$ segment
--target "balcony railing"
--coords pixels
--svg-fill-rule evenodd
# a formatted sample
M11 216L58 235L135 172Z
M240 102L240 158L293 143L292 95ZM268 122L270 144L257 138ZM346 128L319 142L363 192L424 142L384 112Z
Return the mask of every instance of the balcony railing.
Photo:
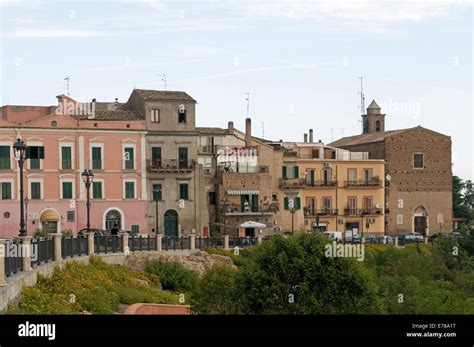
M332 180L314 181L308 180L304 178L289 178L287 179L280 179L280 188L304 188L308 187L313 188L337 188L337 180Z
M375 208L370 208L358 209L348 208L344 209L344 215L349 216L355 216L374 215L378 215L382 214L382 209L377 208L373 207Z
M374 179L366 180L352 180L346 181L344 182L344 186L350 188L370 187L380 187L381 183L380 179L372 178Z
M304 214L307 216L311 217L312 216L318 216L316 215L323 216L334 216L338 215L338 209L334 209L326 208L328 209L323 209L315 210L317 209L311 210L305 210Z
M166 159L160 159L158 160L147 160L147 170L150 172L188 172L195 168L195 160L188 160Z

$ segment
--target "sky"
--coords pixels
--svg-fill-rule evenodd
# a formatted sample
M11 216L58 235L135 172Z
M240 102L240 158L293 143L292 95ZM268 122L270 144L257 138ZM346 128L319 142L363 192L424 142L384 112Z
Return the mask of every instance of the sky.
M156 0L80 1L0 0L1 71L0 90L2 104L31 105L51 105L56 103L55 95L66 93L65 77L69 76L70 96L85 103L95 98L99 101L126 101L134 88L165 89L162 74L166 74L166 90L183 90L197 100L197 125L226 127L228 121L233 120L236 127L243 130L247 111L247 92L254 135L276 140L303 141L303 133L313 127L316 139L328 143L341 137L360 134L360 85L362 77L366 108L374 98L386 115L386 130L422 126L451 136L453 144L453 173L465 179L474 179L473 136L473 0L390 0L246 1L234 0L162 1Z

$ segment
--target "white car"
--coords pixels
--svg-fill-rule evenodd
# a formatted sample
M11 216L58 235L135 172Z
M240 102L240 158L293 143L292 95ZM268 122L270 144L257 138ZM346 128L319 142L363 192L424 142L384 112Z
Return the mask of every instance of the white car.
M336 231L325 231L321 234L329 238L335 241L342 241L342 232Z

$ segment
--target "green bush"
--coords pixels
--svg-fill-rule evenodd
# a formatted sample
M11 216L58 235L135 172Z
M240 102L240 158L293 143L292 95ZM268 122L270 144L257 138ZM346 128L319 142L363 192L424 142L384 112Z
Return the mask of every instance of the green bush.
M178 292L193 292L197 287L199 277L197 273L191 270L186 269L183 265L174 262L158 261L152 261L146 262L144 268L145 272L157 276L160 280L163 289Z
M196 293L196 298L193 304L193 311L202 314L233 314L237 313L234 296L235 294L235 280L237 271L228 267L216 266L207 271L205 275L199 283Z

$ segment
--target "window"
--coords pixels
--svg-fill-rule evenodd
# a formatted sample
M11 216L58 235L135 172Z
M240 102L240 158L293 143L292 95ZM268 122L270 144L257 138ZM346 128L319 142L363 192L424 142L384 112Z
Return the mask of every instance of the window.
M349 214L356 214L357 206L357 197L348 197L348 201L347 206Z
M28 158L30 162L30 169L40 169L41 167L40 160L45 158L44 157L44 147L42 146L28 146L26 152L26 158Z
M316 176L315 174L315 170L313 169L307 169L306 172L306 184L310 186L314 186Z
M186 108L185 110L184 105L180 105L179 109L178 110L178 123L186 123Z
M323 184L327 186L328 185L332 182L332 170L329 168L325 169L323 169L322 174Z
M125 182L125 199L135 199L135 182L131 181L127 182Z
M73 183L71 182L62 182L62 199L73 199Z
M53 128L57 128L57 121L51 121L51 127Z
M283 166L282 169L282 176L284 179L293 178L298 178L299 174L298 166Z
M371 169L363 169L363 177L364 183L370 183L373 179L373 170Z
M348 171L348 183L349 185L353 185L356 184L357 180L357 169L355 168L349 168Z
M187 183L180 183L179 186L179 198L184 200L188 200L189 198L189 187Z
M139 225L134 225L136 224L132 225L131 224L131 229L132 233L137 233L138 235L139 231Z
M161 147L153 147L151 148L152 152L152 166L155 167L161 167Z
M41 182L31 182L30 185L30 192L31 190L30 196L31 194L30 199L34 200L38 200L41 199Z
M178 147L179 163L179 168L182 169L188 168L188 148L184 147L180 147L179 149Z
M67 211L67 222L74 222L75 220L75 211Z
M154 123L159 123L160 121L160 109L152 109L151 112L151 122Z
M322 200L322 207L326 213L330 214L331 213L332 203L332 198L330 197L323 197Z
M1 199L4 200L8 200L12 199L12 186L11 182L2 182L0 186Z
M379 120L378 119L375 123L375 131L379 132L381 129L381 124Z
M92 169L99 170L103 169L102 168L102 148L100 147L92 147Z
M133 170L134 168L134 148L132 147L127 147L124 149L124 153L125 169L128 170Z
M61 167L63 170L68 170L72 169L72 148L68 146L65 146L61 147L61 154L62 158Z
M210 192L208 193L209 195L209 204L212 205L216 205L217 200L216 197L216 193L214 192Z
M103 199L102 188L103 190L103 183L100 181L95 181L93 182L92 183L92 198L95 199Z
M314 159L319 158L319 149L312 149L312 158Z
M414 153L413 156L413 168L420 169L424 168L424 154L420 153Z
M10 169L11 167L10 148L9 146L0 146L0 169Z
M155 182L152 186L153 201L161 201L162 199L162 184L156 183Z
M371 212L372 214L373 198L371 197L364 197L363 200L363 205L364 213L370 214Z
M306 209L305 214L310 216L315 215L316 203L316 201L314 197L307 197L306 200Z

